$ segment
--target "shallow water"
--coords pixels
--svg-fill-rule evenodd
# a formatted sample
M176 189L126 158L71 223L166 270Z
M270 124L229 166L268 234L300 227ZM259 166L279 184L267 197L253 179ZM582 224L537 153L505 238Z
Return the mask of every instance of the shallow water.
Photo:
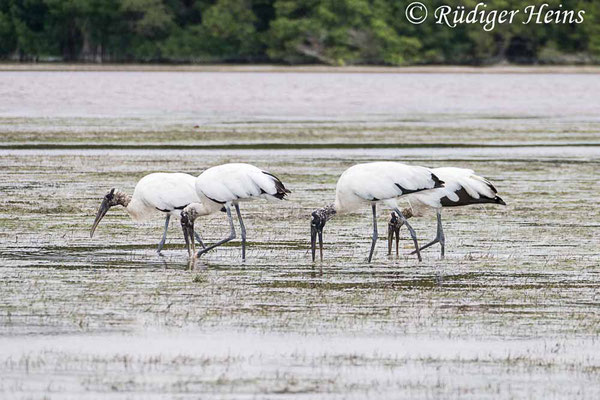
M600 159L599 79L591 75L328 74L0 72L0 376L0 396L8 398L165 398L317 398L517 398L564 397L596 398L600 395L599 290L600 204L596 182ZM448 256L442 262L437 246L425 252L422 264L409 255L411 244L404 233L400 257L387 256L385 240L380 240L373 264L365 263L371 235L369 210L332 220L325 229L325 262L314 265L310 262L308 216L311 210L333 199L337 176L352 163L395 159L428 166L464 166L494 181L508 207L477 206L444 212ZM238 241L206 255L194 270L189 270L178 224L172 224L163 258L155 254L163 220L136 226L122 210L111 210L91 240L88 232L103 194L113 186L131 192L138 178L155 171L199 172L212 165L233 161L251 162L278 175L293 192L289 202L242 204L249 237L248 260L242 264ZM209 244L227 235L224 215L213 215L199 223L199 231ZM412 222L422 242L435 236L435 216L429 215ZM384 237L389 211L380 209L379 232Z

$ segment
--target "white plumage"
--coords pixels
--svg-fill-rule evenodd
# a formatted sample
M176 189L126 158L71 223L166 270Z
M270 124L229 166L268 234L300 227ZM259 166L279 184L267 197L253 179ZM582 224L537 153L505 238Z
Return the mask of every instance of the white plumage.
M383 202L392 208L396 208L396 199L408 194L434 188L439 181L429 169L418 166L412 166L396 162L372 162L374 163L358 164L353 166L344 171L337 182L335 208L337 213L343 213L353 211L367 203L378 202Z
M134 221L145 221L158 213L168 213L179 220L181 211L184 207L191 203L200 201L195 188L196 177L192 175L183 173L153 173L143 177L136 185L130 202L126 209Z
M358 164L347 169L340 177L337 183L335 202L313 212L311 222L311 241L313 262L315 258L316 240L317 234L319 238L321 258L322 260L322 231L325 224L333 215L353 211L366 204L371 204L373 215L373 239L368 260L371 261L377 237L376 204L380 202L397 211L397 199L402 196L443 186L443 182L427 168L416 166L411 166L396 162L372 162L374 163ZM416 235L411 226L405 222L413 238L418 254L418 245Z
M257 198L272 199L282 199L287 194L278 178L252 165L243 163L230 163L209 168L196 178L195 183L195 189L202 202L206 207L207 214L220 210L224 204L252 200Z
M196 178L195 183L196 192L202 203L192 203L185 208L182 214L182 225L184 232L193 230L193 223L197 217L223 210L228 214L231 232L229 237L198 252L198 256L214 248L235 238L235 232L230 207L234 206L240 223L242 242L242 259L245 259L245 250L246 232L239 208L239 203L260 198L272 200L283 200L290 192L277 177L252 165L243 163L230 163L209 168ZM193 259L193 239L188 249L191 258Z
M497 190L489 180L475 174L473 170L453 167L444 167L430 170L439 178L446 183L443 187L428 191L410 194L407 198L412 208L401 211L395 211L405 219L414 216L422 216L426 209L431 208L436 210L438 223L436 239L421 248L422 250L436 243L441 243L441 256L444 257L445 249L445 239L441 219L441 212L442 208L486 203L504 205L506 204L497 194ZM396 252L398 253L399 230L403 223L402 219L397 218L395 213L388 224L388 254L391 253L391 246L394 234L396 238Z
M492 184L486 179L475 174L473 170L453 167L444 167L430 170L445 183L444 187L429 191L411 194L407 197L413 208L417 208L424 206L435 208L465 205L465 203L472 204L495 202L496 194L496 190Z
M159 254L165 242L170 217L180 218L181 210L190 203L196 203L201 201L195 189L196 177L183 173L153 173L143 177L136 185L132 196L113 189L106 194L96 216L90 234L91 238L100 221L110 208L117 205L123 206L134 221L139 222L145 221L156 215L161 213L166 215L165 226L163 237L158 247ZM198 236L194 233L197 239L201 242Z

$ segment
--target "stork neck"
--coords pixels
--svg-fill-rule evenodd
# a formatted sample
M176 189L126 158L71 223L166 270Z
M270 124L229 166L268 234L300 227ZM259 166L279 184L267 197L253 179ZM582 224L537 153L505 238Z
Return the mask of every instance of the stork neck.
M403 214L404 218L408 219L414 216L413 212L411 208L404 208L402 211L402 216Z
M222 207L211 209L207 208L203 203L191 203L182 210L182 213L186 213L189 220L193 223L198 217L208 215L218 210L222 210Z
M116 204L120 205L126 208L128 207L131 201L132 196L121 192L116 192L115 195L115 200Z
M336 206L332 202L332 204L327 205L319 210L320 216L326 221L327 221L333 217L337 212Z

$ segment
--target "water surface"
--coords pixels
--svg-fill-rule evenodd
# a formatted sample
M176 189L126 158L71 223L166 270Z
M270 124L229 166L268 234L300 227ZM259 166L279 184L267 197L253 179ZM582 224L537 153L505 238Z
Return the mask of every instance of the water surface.
M571 74L534 75L97 72L2 72L0 84L0 395L7 398L233 398L588 398L600 396L599 298L600 218L597 181L600 159L599 82L596 76ZM371 231L369 210L331 220L325 231L325 262L314 265L310 262L308 216L313 209L333 200L336 178L351 164L378 160L395 160L429 166L463 166L493 180L508 207L477 206L444 212L448 257L439 261L439 247L424 252L422 264L409 255L411 244L404 232L400 256L387 256L385 240L379 241L373 264L366 263ZM179 227L172 222L163 258L155 254L163 222L160 218L136 226L121 208L111 210L91 240L88 232L103 194L112 187L131 193L136 181L149 172L179 171L197 174L209 166L232 161L249 162L277 174L293 192L289 202L242 204L249 238L248 260L242 264L238 241L206 255L194 270L189 270ZM202 219L198 230L209 244L228 234L223 214ZM423 242L435 236L435 215L429 215L412 222ZM389 210L380 209L379 230L384 236Z

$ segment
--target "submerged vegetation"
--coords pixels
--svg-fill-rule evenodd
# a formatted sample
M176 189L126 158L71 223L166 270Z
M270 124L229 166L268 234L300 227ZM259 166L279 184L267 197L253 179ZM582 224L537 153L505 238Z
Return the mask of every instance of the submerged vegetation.
M7 73L2 90L13 95L0 97L0 355L0 398L213 399L341 399L429 399L600 398L599 240L600 200L594 193L600 162L600 121L594 100L600 84L595 75L469 75L337 74L135 73L101 72ZM379 241L372 265L366 263L371 234L369 209L330 221L325 262L311 264L309 213L333 195L338 177L351 163L392 160L427 166L462 166L492 179L508 205L500 209L483 206L461 207L445 212L446 260L440 261L437 246L424 252L422 264L409 254L413 246L404 230L400 257L387 256L385 240ZM180 224L171 222L163 257L156 255L156 243L163 229L163 218L136 225L123 209L111 209L92 240L88 234L102 196L112 187L129 192L144 174L162 171L199 173L207 167L233 161L248 162L277 173L293 193L285 203L248 202L241 204L249 235L247 262L242 263L239 239L206 255L189 271ZM197 220L196 228L208 245L229 233L221 213ZM435 214L412 220L421 241L435 236ZM385 228L390 214L380 213L379 228ZM527 99L527 110L515 99Z

